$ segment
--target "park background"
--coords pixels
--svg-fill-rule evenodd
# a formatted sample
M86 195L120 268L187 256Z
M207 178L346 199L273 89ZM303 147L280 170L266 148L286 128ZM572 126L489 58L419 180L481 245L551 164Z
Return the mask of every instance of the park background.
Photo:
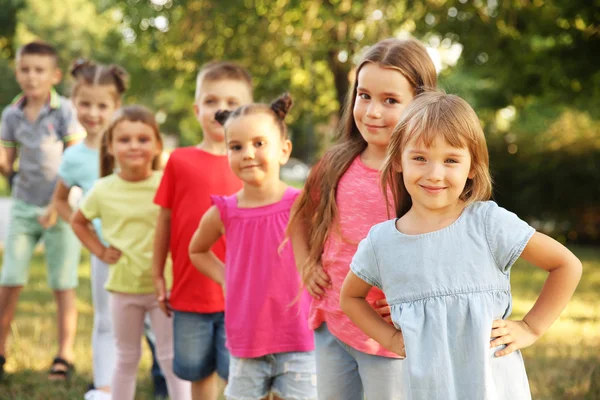
M124 101L143 104L155 110L163 133L179 146L197 144L203 135L192 111L196 72L203 63L216 59L234 60L246 66L254 76L257 101L268 101L284 91L290 91L296 102L288 119L294 145L293 156L311 166L331 142L355 63L367 46L383 38L413 36L425 42L438 68L440 88L468 99L480 117L488 142L497 202L569 246L584 261L584 277L574 299L556 325L539 343L524 352L535 399L557 399L600 398L600 345L600 151L600 0L421 0L341 0L0 0L0 108L7 106L19 91L13 72L15 50L24 43L40 38L57 46L65 78L58 91L68 96L70 84L66 71L73 60L82 57L123 65L131 75L131 86ZM45 373L54 352L53 301L46 287L43 258L35 256L30 286L24 291L13 330L8 372L14 372L10 380L0 384L0 399L81 398L91 374L89 335L93 324L89 290L89 268L87 256L80 269L80 319L77 344L79 374L69 387L45 383ZM525 313L543 284L544 273L520 262L513 271L516 316ZM147 358L140 370L140 398L148 399ZM0 194L9 195L4 187L0 187Z

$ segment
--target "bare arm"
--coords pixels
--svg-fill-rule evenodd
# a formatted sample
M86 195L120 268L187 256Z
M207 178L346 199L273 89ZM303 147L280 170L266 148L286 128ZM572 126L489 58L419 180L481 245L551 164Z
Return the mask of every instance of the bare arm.
M47 229L56 224L57 215L61 217L64 221L70 222L71 218L73 212L68 200L70 189L65 185L63 180L59 178L55 188L51 202L48 206L44 215L38 217L40 224Z
M52 203L59 216L64 220L68 222L71 221L73 211L69 201L70 188L66 186L63 180L59 179L56 186L54 191Z
M535 233L530 240L522 253L521 257L536 266L549 272L549 274L537 300L530 311L526 314L522 321L506 321L502 320L494 321L492 337L497 338L490 343L492 347L507 344L506 348L496 353L499 356L509 354L517 349L526 347L534 343L539 337L545 333L567 305L573 294L581 277L582 265L579 259L565 247L553 239L541 233Z
M112 247L107 247L102 244L95 231L88 228L90 221L78 210L73 215L71 219L71 225L74 232L85 247L92 253L107 264L113 264L117 262L121 255L119 250Z
M16 159L17 149L13 147L0 147L0 173L7 177L11 175L14 171L13 166Z
M405 356L404 343L402 332L384 320L378 312L365 300L372 286L358 277L351 270L346 277L341 290L340 299L340 306L343 312L366 334L375 340L383 347L402 356Z
M545 333L564 309L571 298L580 280L582 272L582 263L571 251L553 239L541 233L535 233L522 253L523 258L534 265L549 272L548 277L537 300L532 308L523 319L539 336Z
M222 236L224 229L218 209L213 205L204 215L201 220L198 228L193 236L189 246L189 253L192 264L202 273L222 286L225 286L225 266L216 256L211 250L214 243Z
M154 248L152 262L152 266L153 278L158 301L163 312L170 317L170 312L168 304L166 285L164 274L165 265L169 250L170 242L171 214L171 209L161 207L157 221L154 242Z
M323 268L320 264L315 266L308 265L309 255L308 232L306 225L302 222L298 221L297 226L290 227L289 231L290 241L292 245L296 266L302 279L304 287L308 290L309 294L315 298L319 298L325 294L325 289L331 286L330 278ZM294 204L291 211L291 215L296 214L299 197Z

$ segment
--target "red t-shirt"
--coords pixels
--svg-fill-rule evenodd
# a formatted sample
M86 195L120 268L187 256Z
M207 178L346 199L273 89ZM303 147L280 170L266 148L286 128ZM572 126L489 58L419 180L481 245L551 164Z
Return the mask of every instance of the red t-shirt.
M187 312L208 313L220 312L224 310L224 301L221 287L215 282L199 272L190 262L188 250L189 244L202 216L212 205L210 195L230 195L242 189L242 182L234 175L229 166L227 157L215 155L194 147L178 148L172 153L167 163L162 180L155 197L154 202L161 207L171 209L170 251L173 262L173 284L169 303L175 310ZM222 236L211 249L222 262L225 258L225 240Z

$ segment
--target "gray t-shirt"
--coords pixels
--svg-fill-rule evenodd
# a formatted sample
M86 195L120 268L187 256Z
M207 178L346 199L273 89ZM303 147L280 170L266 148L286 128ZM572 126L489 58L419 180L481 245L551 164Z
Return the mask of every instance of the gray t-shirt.
M515 399L531 399L527 378L520 351L498 358L493 355L499 348L489 349L491 327L494 319L506 318L511 314L510 268L519 257L535 230L512 213L489 201L470 204L455 222L441 230L419 235L406 235L396 230L395 219L374 226L359 246L350 267L355 274L366 282L382 289L391 307L391 317L396 327L403 330L406 353L403 381L406 391L397 398L414 400Z
M19 165L18 172L15 178L12 196L29 204L43 207L49 204L56 183L58 171L65 143L85 135L83 128L78 123L70 101L60 96L53 90L49 102L42 108L36 121L32 122L27 119L23 111L26 99L22 95L3 111L0 126L0 138L4 147L18 148Z

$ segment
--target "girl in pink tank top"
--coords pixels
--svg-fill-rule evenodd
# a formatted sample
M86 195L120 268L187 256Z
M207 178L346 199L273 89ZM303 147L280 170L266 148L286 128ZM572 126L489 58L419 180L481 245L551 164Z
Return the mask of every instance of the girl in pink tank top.
M297 298L301 290L301 280L296 268L291 244L285 241L285 231L293 204L300 192L279 180L280 167L289 159L291 148L284 119L291 105L291 98L285 94L269 106L261 104L243 106L232 112L218 111L215 118L224 125L230 165L233 171L243 182L243 189L233 196L212 196L213 205L203 217L190 245L190 259L197 269L223 286L225 294L225 319L227 346L231 355L229 381L225 391L226 398L266 398L271 391L278 398L316 399L316 380L313 335L307 324L310 297L306 291ZM209 250L223 233L228 237L225 265Z
M358 244L367 234L371 227L392 217L395 212L388 208L379 183L380 178L379 169L384 159L391 134L408 103L426 87L436 87L437 78L434 65L423 45L415 40L386 39L371 47L358 65L352 91L348 96L337 142L312 169L302 194L295 203L288 231L304 285L313 297L309 315L309 324L315 333L318 397L322 400L332 399L361 400L366 396L369 400L394 399L401 391L403 362L398 355L386 349L363 333L342 311L339 304L341 287ZM390 322L389 308L382 292L374 288L366 299L386 321Z

